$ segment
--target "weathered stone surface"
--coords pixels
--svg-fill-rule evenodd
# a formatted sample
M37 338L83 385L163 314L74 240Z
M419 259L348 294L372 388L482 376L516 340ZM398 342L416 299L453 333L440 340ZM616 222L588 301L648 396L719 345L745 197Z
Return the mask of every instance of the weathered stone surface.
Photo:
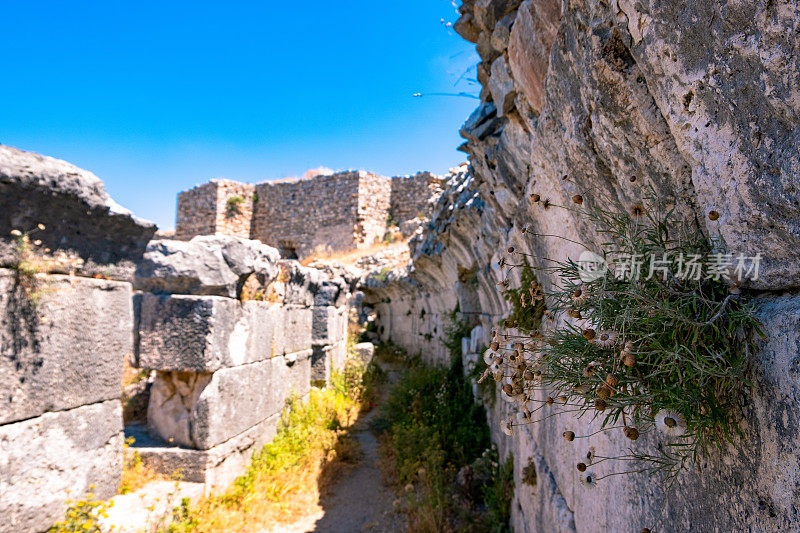
M143 531L151 531L160 527L164 527L173 522L173 512L176 507L180 507L184 498L193 504L205 494L205 487L203 483L166 481L153 481L142 488L131 493L116 496L112 499L113 505L106 510L108 517L101 517L99 523L103 531L114 531L114 533L139 533Z
M79 498L89 491L101 499L107 499L116 494L122 471L122 454L123 444L121 406L117 399L50 414L0 426L0 517L0 533L16 533L22 531L40 532L47 529L55 522L64 518L66 500Z
M224 490L240 475L245 471L254 452L272 440L277 432L280 415L276 414L266 419L242 433L208 450L199 450L183 448L148 439L147 433L139 428L129 433L136 439L135 450L139 452L144 464L155 471L169 476L178 473L184 481L205 483L208 492L216 492Z
M330 383L331 375L333 371L341 369L346 361L347 355L347 348L346 341L341 341L334 344L315 344L312 348L312 353L310 363L310 377L313 382L324 383Z
M347 338L348 313L348 309L344 307L338 308L331 306L313 308L312 335L312 342L316 344L332 344Z
M508 67L504 57L500 56L492 62L491 69L491 76L489 80L489 89L496 107L498 116L502 116L508 113L513 108L516 95L514 83L508 72Z
M355 344L353 348L353 352L354 356L360 359L365 365L370 363L374 356L375 349L375 345L369 342Z
M15 229L25 232L35 230L31 238L43 241L41 249L48 248L54 253L60 251L82 258L85 262L77 270L87 275L100 274L121 279L128 279L156 228L153 224L137 218L113 201L106 193L102 183L94 174L76 167L64 161L0 145L0 266L7 266L15 261L14 244L10 232ZM36 230L38 224L45 224L45 230Z
M312 334L313 312L311 308L289 306L283 307L284 317L284 324L282 329L276 331L274 350L277 355L292 353L308 349L311 345Z
M168 371L214 372L219 369L268 359L276 354L283 354L287 344L282 329L286 321L285 312L279 304L257 301L241 302L237 300L215 296L160 295L140 294L138 329L138 363L140 367Z
M17 284L14 271L0 269L0 424L37 416L48 411L64 410L119 397L124 355L133 351L131 292L130 283L55 275L38 277L38 300L35 304Z
M626 453L631 443L623 437L597 435L565 447L561 434L567 422L580 435L599 429L596 422L559 417L519 429L510 440L494 431L502 455L514 454L516 492L511 507L514 531L630 531L645 528L670 531L770 531L798 529L796 451L800 435L792 409L798 393L793 367L798 349L795 295L775 299L774 292L800 286L800 267L795 258L798 242L798 154L796 150L800 103L795 81L799 73L797 31L798 7L795 2L722 2L702 5L676 1L564 2L526 0L516 13L507 50L498 50L503 36L495 33L497 22L509 14L507 1L464 1L460 28L476 46L483 61L478 69L483 101L461 130L472 167L463 179L454 176L434 211L428 229L412 241L412 267L379 283L365 283L366 303L376 306L380 334L433 361L447 361L439 336L457 302L465 318L483 326L483 339L470 338L469 351L488 341L488 333L510 310L496 284L505 277L496 266L504 250L513 245L538 268L579 255L581 248L564 239L578 240L593 248L604 240L585 218L573 210L548 208L530 200L534 193L556 206L570 206L576 193L611 208L628 210L650 192L674 207L677 217L697 223L710 236L722 234L732 254L762 255L760 278L747 282L751 290L767 290L761 311L769 341L755 359L757 369L743 424L744 438L701 464L702 472L687 471L668 495L659 480L637 475L607 477L590 493L579 484L574 465L592 445L602 457ZM513 112L502 113L506 71L487 67L506 55L516 93ZM538 474L536 487L523 486L520 474L530 459ZM503 401L488 413L494 429L509 412ZM601 476L613 470L607 462L595 466ZM553 282L542 270L540 281L546 286ZM719 212L719 220L708 218L711 209Z
M556 0L526 0L520 7L511 32L508 47L509 65L519 88L524 94L531 107L538 112L543 109L545 97L545 77L549 64L550 49L555 39L561 16L561 3Z
M169 443L199 449L209 449L243 432L267 418L280 412L293 389L301 396L308 394L310 379L310 349L288 357L276 357L269 360L223 369L213 373L173 372L158 372L151 390L148 414L148 426L152 434Z
M276 275L279 256L276 250L257 241L225 236L198 236L189 241L155 240L150 242L144 255L136 270L134 285L137 290L179 294L214 295L238 298L241 289L248 277L255 275L262 285L267 285Z

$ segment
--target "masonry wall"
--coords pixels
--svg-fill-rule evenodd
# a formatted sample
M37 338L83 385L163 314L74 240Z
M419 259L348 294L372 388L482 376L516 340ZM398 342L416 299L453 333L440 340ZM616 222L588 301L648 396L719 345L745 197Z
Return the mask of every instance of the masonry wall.
M358 223L356 229L356 242L359 247L368 246L381 239L386 231L386 225L389 212L391 188L391 181L384 177L369 173L360 172L358 206Z
M255 185L226 180L213 180L178 195L175 239L187 240L197 235L211 235L218 234L249 238L251 233L251 222L253 218L254 202L257 198L254 194Z
M146 464L167 476L180 469L184 480L205 483L209 491L223 490L245 469L252 454L274 437L283 408L291 394L305 399L313 382L327 383L333 371L345 362L349 290L343 281L299 265L296 261L279 261L277 251L261 243L228 237L199 237L187 242L153 240L137 273L136 285L144 291L137 296L137 366L156 371L150 394L145 438L134 446ZM240 298L238 278L249 279L250 300ZM170 272L181 272L183 276L193 270L198 273L191 284ZM229 285L209 281L227 278L226 268L233 274ZM129 432L143 434L143 427L130 427ZM215 262L217 255L225 259Z
M399 223L418 217L423 218L429 216L432 206L441 194L444 182L443 178L434 175L429 172L420 172L410 176L399 176L391 178L390 214L395 221Z
M253 219L252 237L279 249L284 257L296 257L301 258L316 252L333 252L351 250L358 244L357 223L359 216L359 194L360 180L366 173L353 171L295 181L277 182L267 182L256 185L255 191L258 198Z
M0 146L0 376L0 532L42 532L64 517L68 499L81 499L88 491L105 500L117 493L122 471L123 438L121 392L123 357L133 352L133 315L129 277L155 227L122 211L108 198L98 177L60 160ZM12 229L29 234L29 252L10 234ZM37 275L16 266L22 259L39 271Z

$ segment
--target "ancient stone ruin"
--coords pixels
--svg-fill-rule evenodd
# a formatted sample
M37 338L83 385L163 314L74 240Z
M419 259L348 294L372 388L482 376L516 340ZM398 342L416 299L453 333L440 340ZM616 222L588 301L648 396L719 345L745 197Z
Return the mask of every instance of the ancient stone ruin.
M363 171L348 171L308 179L265 182L255 185L223 180L214 180L179 194L175 238L188 239L198 235L226 235L256 239L278 249L283 257L301 259L313 254L349 251L370 246L384 237L389 223L398 226L406 235L411 232L403 226L416 219L425 218L442 191L443 179L425 171L414 175L387 178Z
M501 457L513 453L515 486L510 525L514 531L793 531L800 528L797 512L800 482L800 438L798 354L800 343L800 199L800 85L800 9L790 0L704 3L676 1L464 0L455 30L477 47L480 102L461 130L469 160L442 179L428 173L389 179L358 170L304 180L250 184L217 179L179 195L175 239L154 239L155 227L125 211L107 196L98 178L65 162L0 145L0 490L0 531L44 531L63 514L69 495L94 491L103 499L115 496L121 472L124 437L131 434L144 461L166 475L178 471L201 492L217 491L241 473L256 448L273 437L277 418L289 395L304 396L343 363L349 316L374 310L376 335L440 365L449 355L443 340L453 316L468 324L471 333L461 341L463 364L474 370L513 309L501 288L521 283L518 269L508 276L505 261L524 257L546 288L556 282L545 273L548 262L574 260L585 250L601 251L605 236L573 206L596 199L630 212L647 193L668 200L677 217L706 236L722 236L729 252L761 258L760 274L730 288L751 298L761 326L741 403L741 431L668 486L640 471L583 487L575 465L587 457L611 457L628 451L631 441L621 432L599 432L600 420L549 418L502 433L503 423L517 414L513 403L483 398ZM318 254L368 248L393 225L419 218L425 226L409 231L411 262L380 271L306 268L297 261ZM125 359L149 378L122 403L121 381ZM542 318L543 327L557 327L576 317L563 313ZM592 439L565 440L565 425ZM640 441L663 450L663 442L647 435Z

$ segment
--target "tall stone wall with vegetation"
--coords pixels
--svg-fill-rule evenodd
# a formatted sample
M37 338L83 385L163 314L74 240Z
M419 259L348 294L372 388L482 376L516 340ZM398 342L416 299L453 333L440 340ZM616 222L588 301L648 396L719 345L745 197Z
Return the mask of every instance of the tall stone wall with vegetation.
M214 180L178 194L175 239L188 240L197 235L226 235L250 239L254 207L257 198L254 185L227 180Z
M797 528L798 475L796 451L800 443L800 423L792 411L799 395L794 367L797 357L800 271L796 263L797 179L800 169L796 147L800 108L796 81L798 74L797 6L790 2L724 2L699 5L680 2L602 2L489 0L463 3L456 30L478 47L481 103L462 128L470 163L469 174L453 176L426 232L412 246L413 267L367 281L367 301L374 304L383 336L435 360L444 356L442 331L457 303L463 320L479 328L464 348L473 361L514 310L502 293L520 286L519 271L499 263L528 261L545 289L552 289L556 280L548 270L553 261L577 260L584 247L599 253L606 238L585 211L596 208L639 216L650 195L673 207L673 219L697 228L705 237L722 237L731 255L762 256L759 276L732 290L746 295L763 326L764 338L754 337L758 349L751 356L738 427L742 431L679 474L674 483L642 472L617 475L583 486L579 462L603 476L630 469L598 458L624 456L633 444L621 429L596 433L600 421L560 414L533 424L519 423L508 438L498 429L516 411L491 379L475 391L497 388L496 394L485 394L501 451L515 456L515 498L511 508L514 531L638 531L791 530ZM558 327L571 319L563 314L542 319L546 327ZM635 444L656 448L665 442L650 434ZM592 437L568 441L562 435L567 430Z
M133 320L131 275L156 227L132 216L109 198L97 176L59 160L0 145L0 404L0 532L44 531L64 515L68 500L92 492L105 499L116 494L122 471L123 430L120 397L124 356L133 353Z

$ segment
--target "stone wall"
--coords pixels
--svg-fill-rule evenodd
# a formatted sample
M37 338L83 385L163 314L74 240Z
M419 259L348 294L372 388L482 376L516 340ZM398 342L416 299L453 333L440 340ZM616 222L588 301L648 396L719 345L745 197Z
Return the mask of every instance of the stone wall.
M272 439L286 401L292 394L304 399L313 382L327 383L332 370L343 365L346 355L349 286L342 280L299 265L296 261L280 261L276 250L256 241L218 236L201 236L188 241L152 241L137 271L136 287L144 291L137 296L137 366L155 371L147 412L147 435L142 427L129 427L129 433L140 436L136 448L145 463L168 476L179 469L185 481L204 482L210 491L223 489L245 470L252 453Z
M253 185L218 179L179 194L175 239L187 240L196 235L228 235L259 240L278 249L284 258L302 258L312 255L345 252L370 246L384 237L390 215L399 223L428 215L432 205L441 192L442 179L425 171L409 177L387 178L364 171L347 171L308 179L267 182ZM232 207L229 199L233 197L245 199Z
M464 316L481 327L464 349L469 359L488 342L488 333L509 310L496 284L503 279L496 262L510 245L529 255L534 267L548 266L541 258L576 259L582 248L564 239L580 241L595 249L603 237L575 212L552 206L568 206L576 193L626 210L651 190L674 205L679 216L696 221L706 234L722 233L731 252L763 256L761 276L745 288L756 300L766 336L754 361L742 428L744 436L682 475L669 491L659 479L640 474L610 477L590 491L580 484L575 465L593 446L599 456L616 456L629 449L629 441L617 434L599 434L569 447L560 435L567 424L579 434L591 434L598 423L563 416L520 428L509 439L496 430L511 407L500 400L488 412L502 454L514 454L516 490L511 510L514 531L637 531L646 526L655 531L769 531L798 529L796 502L800 496L796 452L800 445L800 424L793 408L800 393L793 368L798 356L797 297L800 273L797 261L797 178L800 167L796 150L800 105L793 80L798 77L797 61L780 59L798 57L797 6L791 2L726 2L699 5L680 2L558 2L547 0L464 1L456 30L477 45L482 102L462 128L471 165L470 176L452 179L425 234L412 246L412 270L367 282L367 299L375 305L384 334L435 361L446 354L436 338L455 302L478 313ZM538 474L533 487L522 482L522 469L530 463ZM550 209L530 200L532 193L550 201ZM607 465L598 465L599 475L613 472ZM711 210L719 212L718 221L707 216Z
M198 235L213 235L218 234L249 238L251 233L251 222L253 218L254 202L258 197L254 195L255 185L226 180L213 180L178 195L175 239L187 240Z
M284 257L302 258L315 252L334 252L354 249L357 244L356 224L359 213L359 187L363 172L343 172L327 176L319 176L305 180L277 182L266 182L256 185L257 203L253 222L252 237L279 249Z
M120 397L124 356L133 352L132 289L128 279L155 227L135 218L108 198L98 178L65 162L0 145L0 266L0 308L0 517L0 532L45 531L65 514L67 500L92 492L99 498L109 498L116 493L122 471L123 427ZM13 229L28 234L27 241L9 234Z
M425 218L429 216L432 207L436 202L441 194L444 183L444 179L429 172L425 171L409 176L396 176L391 179L391 194L389 214L398 224L416 218Z

